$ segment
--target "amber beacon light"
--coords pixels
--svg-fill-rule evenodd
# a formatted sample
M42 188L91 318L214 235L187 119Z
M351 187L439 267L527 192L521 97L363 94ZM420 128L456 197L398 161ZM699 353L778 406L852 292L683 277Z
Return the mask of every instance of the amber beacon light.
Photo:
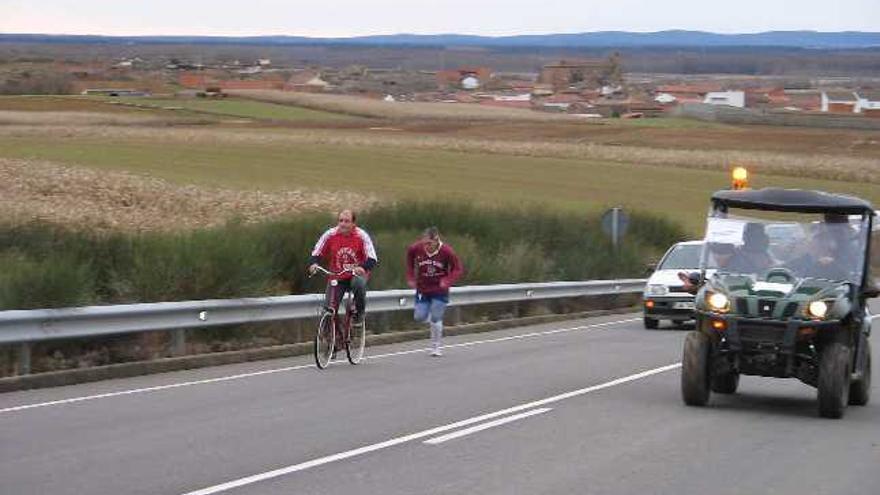
M744 167L734 167L731 173L732 181L732 189L739 190L748 188L748 183L749 175L748 170Z

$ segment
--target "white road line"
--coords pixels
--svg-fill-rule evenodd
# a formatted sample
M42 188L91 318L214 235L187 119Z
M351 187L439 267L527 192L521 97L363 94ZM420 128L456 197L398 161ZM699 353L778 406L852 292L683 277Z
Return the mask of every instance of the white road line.
M550 411L553 408L540 408L533 410L481 424L441 436L429 439L422 443L435 445L494 427L498 426Z
M515 340L534 337L543 336L582 330L600 328L616 324L627 323L642 321L642 318L630 318L632 319L620 320L583 326L528 333L494 339L473 341L450 345L445 345L444 348L448 348L467 347L487 343L494 343L511 340Z
M10 407L0 409L0 414L45 407L63 405L108 398L159 391L191 386L224 382L266 375L283 372L314 368L314 363L302 365L264 370L208 379L191 381L141 388L125 390L94 395L77 397ZM533 332L511 336L473 341L445 346L450 348L466 347L555 334L580 330L587 330L606 327L612 325L640 321L639 317L635 318L582 326L538 332ZM366 360L382 359L397 356L427 352L426 348L416 349L369 356L364 356Z
M315 364L308 364L260 371L195 381L177 383L134 389L112 392L88 396L84 396L58 400L39 403L28 404L0 409L0 413L5 413L37 408L75 403L100 399L165 390L196 385L207 384L240 379L282 372L309 368L313 368Z
M394 438L381 442L262 473L257 474L194 491L188 492L182 495L210 495L223 492L248 485L302 471L315 467L373 452L435 435L510 414L532 409L575 397L637 380L679 368L682 364L674 363L627 376L607 382L501 410L466 419L453 423Z

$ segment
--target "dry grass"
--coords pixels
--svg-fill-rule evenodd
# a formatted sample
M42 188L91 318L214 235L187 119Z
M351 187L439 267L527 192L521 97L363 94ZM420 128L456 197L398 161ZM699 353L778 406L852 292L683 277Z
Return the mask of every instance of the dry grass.
M143 125L198 124L205 121L205 119L183 118L172 116L165 116L153 114L115 113L72 111L34 111L0 110L0 125L53 126L63 125L70 126L120 126Z
M54 95L16 95L12 96L0 95L0 110L35 111L50 111L54 112L67 111L95 112L100 113L145 113L139 110L115 104L116 100L108 100L100 97L86 96Z
M132 139L152 142L238 144L264 145L309 144L354 147L377 147L422 150L435 150L520 156L591 160L636 165L662 166L715 171L727 169L732 162L746 164L758 174L880 184L880 160L833 154L803 154L763 151L657 149L637 146L616 146L591 143L583 143L463 138L459 136L422 136L383 131L303 130L229 130L197 128L177 128L173 129L128 127L124 128L100 127L48 127L8 126L0 128L0 137L56 136L107 139Z
M557 121L574 121L582 119L570 115L562 114L542 113L525 109L493 107L469 104L411 102L389 102L353 96L304 93L273 90L230 90L228 94L260 101L298 106L318 110L364 117L398 120L417 120L422 119L452 121L506 121L510 120L540 122Z
M250 223L306 211L332 210L344 205L360 208L375 204L375 198L350 193L295 190L267 193L256 190L235 190L173 185L163 180L119 172L110 172L58 165L50 162L0 158L0 218L15 223L37 220L101 230L149 231L187 229L219 225L234 219Z

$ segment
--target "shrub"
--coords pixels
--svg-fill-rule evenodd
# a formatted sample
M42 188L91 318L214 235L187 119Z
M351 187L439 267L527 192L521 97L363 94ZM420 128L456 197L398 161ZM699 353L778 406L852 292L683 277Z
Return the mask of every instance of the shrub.
M32 260L18 254L0 255L0 308L31 309L50 307L77 306L87 304L94 299L94 281L91 266L68 255L49 256L41 260Z
M322 279L307 280L305 269L313 243L334 218L324 214L308 214L261 224L230 223L222 227L175 233L90 233L37 223L0 229L0 309L68 306L89 303L105 304L281 295L323 290ZM645 260L662 253L672 243L685 237L681 228L665 220L638 213L631 214L630 229L622 246L616 252L601 232L598 215L577 216L538 209L492 209L457 203L403 202L374 209L361 215L361 225L372 234L381 260L370 282L371 289L405 288L404 252L426 226L436 225L459 254L466 268L462 285L641 276Z
M6 78L6 80L0 81L0 94L14 95L17 94L38 95L49 94L68 94L72 92L72 77L65 74L46 72L21 71Z

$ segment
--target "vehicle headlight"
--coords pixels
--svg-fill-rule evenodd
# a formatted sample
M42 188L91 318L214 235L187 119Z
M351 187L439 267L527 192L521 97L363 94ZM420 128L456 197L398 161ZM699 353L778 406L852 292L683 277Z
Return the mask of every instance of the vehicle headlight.
M661 296L667 294L668 289L665 285L659 284L652 284L647 286L645 293L650 296Z
M812 301L808 306L807 311L809 315L816 318L823 319L826 317L829 307L825 301Z
M729 311L730 306L730 302L729 297L722 293L715 292L707 294L706 301L710 308L715 311L720 312L725 312Z

